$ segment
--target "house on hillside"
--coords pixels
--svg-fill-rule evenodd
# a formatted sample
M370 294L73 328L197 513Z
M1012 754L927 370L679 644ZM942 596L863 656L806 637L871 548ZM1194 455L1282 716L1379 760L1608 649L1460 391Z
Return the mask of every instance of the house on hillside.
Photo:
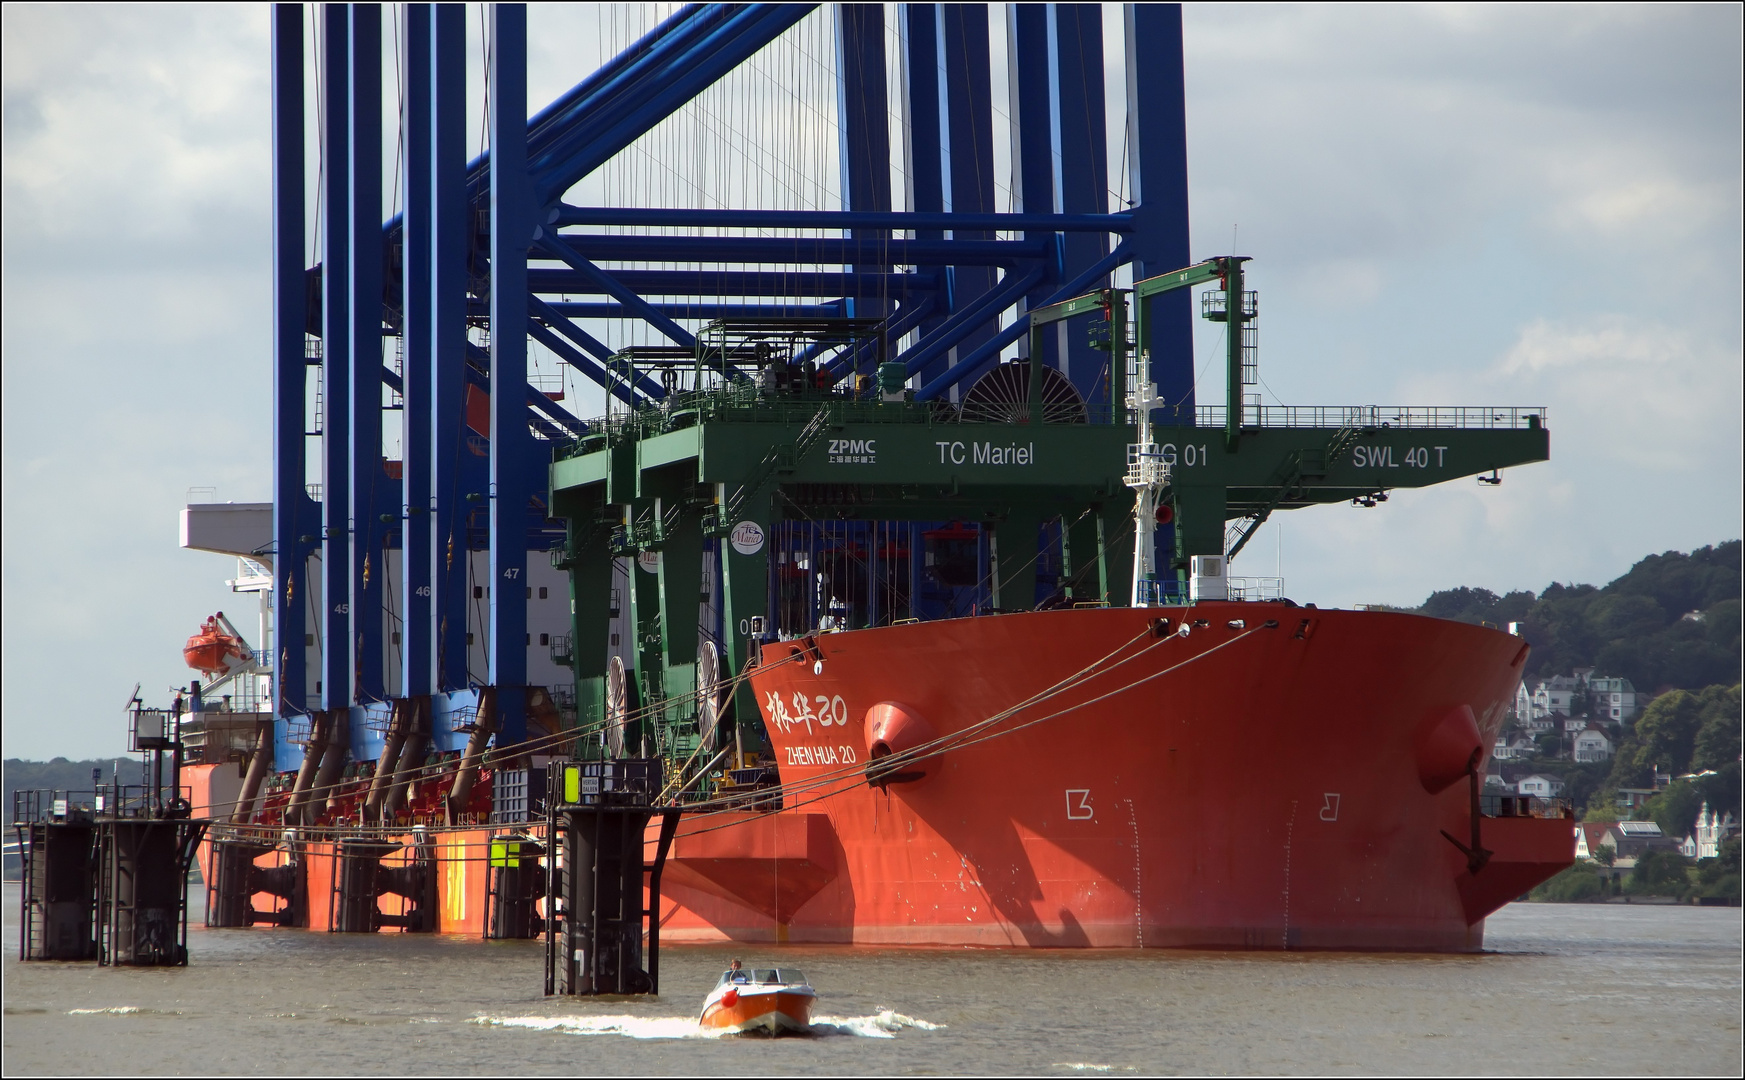
M1636 716L1638 695L1629 679L1619 677L1592 677L1587 681L1592 711L1596 716L1606 718L1616 723L1628 722Z
M1497 761L1523 759L1533 756L1537 752L1535 743L1525 735L1517 735L1511 739L1506 736L1499 736L1493 747L1492 758Z
M1516 781L1515 786L1517 795L1548 799L1560 796L1565 785L1561 778L1548 774L1532 773Z
M1738 833L1740 827L1734 821L1731 812L1721 815L1711 810L1705 801L1695 824L1692 834L1685 838L1679 849L1686 857L1696 859L1717 858L1720 848L1729 838Z
M1576 825L1576 854L1578 858L1595 859L1601 848L1610 848L1614 854L1613 867L1626 870L1633 868L1641 854L1650 850L1680 850L1679 843L1663 834L1658 824L1651 821L1627 821L1601 824L1583 823Z
M1603 730L1596 725L1591 724L1576 734L1573 741L1572 756L1576 762L1608 761L1614 752L1612 740Z
M1601 847L1606 846L1604 840L1609 824L1603 823L1579 823L1574 826L1576 838L1575 854L1578 859L1594 861Z
M1558 729L1560 725L1561 719L1557 714L1548 714L1541 716L1525 716L1518 718L1518 724L1529 736L1533 736Z
M1525 680L1517 690L1516 709L1517 717L1522 720L1537 719L1557 714L1568 715L1572 713L1576 695L1585 688L1579 677L1554 676L1540 680L1530 689Z
M1612 844L1618 851L1619 864L1629 859L1628 865L1633 866L1635 859L1648 850L1677 850L1680 842L1664 835L1659 825L1652 821L1623 821L1611 826L1608 835L1615 838Z
M1516 720L1524 725L1558 716L1573 717L1590 713L1595 717L1617 723L1627 722L1637 716L1639 697L1630 680L1620 677L1594 675L1593 669L1577 668L1572 676L1555 676L1537 681L1530 686L1524 681L1517 687L1515 705ZM1578 710L1577 701L1585 693L1588 708Z

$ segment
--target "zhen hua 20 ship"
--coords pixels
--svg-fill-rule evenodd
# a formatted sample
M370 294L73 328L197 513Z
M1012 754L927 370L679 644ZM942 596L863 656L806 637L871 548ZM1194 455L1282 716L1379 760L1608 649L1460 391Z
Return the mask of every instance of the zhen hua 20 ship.
M1032 313L1035 329L1087 315L1130 385L1128 408L1098 418L1049 369L999 365L954 410L910 400L895 370L881 384L821 385L809 357L866 344L856 322L718 323L689 359L666 353L623 358L682 376L664 404L603 417L552 462L550 503L567 527L533 593L569 599L553 652L574 680L525 692L531 726L506 740L501 689L433 695L295 718L275 730L243 712L212 711L214 688L184 727L204 739L194 802L231 823L213 829L208 876L219 918L358 930L392 926L514 936L539 928L544 902L544 775L570 760L644 763L647 802L685 809L664 859L662 933L668 939L929 944L1466 950L1481 946L1484 916L1570 862L1571 830L1558 805L1480 795L1482 767L1529 652L1525 641L1496 629L1385 611L1319 609L1277 596L1277 582L1228 576L1228 559L1272 512L1323 502L1375 502L1391 487L1429 485L1545 458L1549 442L1542 409L1201 410L1195 426L1154 425L1146 357L1126 351L1125 294L1106 290ZM1219 258L1137 285L1137 297L1205 282L1238 296L1243 259ZM188 526L244 518L248 508L194 508ZM211 627L188 655L211 656Z
M454 9L407 6L403 213L387 223L346 210L380 201L370 8L323 13L328 107L321 136L324 267L305 258L302 9L282 6L275 17L277 291L274 503L189 506L183 544L241 558L233 589L261 593L256 644L216 618L186 654L207 675L179 718L195 815L214 819L203 848L211 923L526 936L577 918L631 950L667 940L1043 946L1475 950L1487 915L1572 861L1572 831L1559 804L1482 796L1482 770L1529 650L1505 631L1392 612L1324 609L1283 598L1277 580L1231 576L1231 562L1272 514L1468 478L1548 458L1542 408L1264 408L1254 399L1256 303L1239 256L1188 264L1179 10L1138 4L1126 12L1129 209L1110 214L1096 5L1011 8L1013 163L1029 212L996 213L987 125L986 9L900 5L906 79L887 87L885 7L710 5L684 8L523 126L525 13L492 7L491 154L463 168L450 79L464 74ZM758 209L641 208L609 163L669 115L691 144L763 155L752 125L709 126L785 102L728 80L708 110L684 112L703 89L767 47L834 74L808 116L833 125L807 177L840 167L840 201ZM528 374L528 338L603 387L609 413L584 422ZM614 801L643 808L634 831L584 849L552 834L566 808ZM1198 288L1201 315L1224 328L1224 405L1195 406L1191 298ZM605 345L585 329L617 319L651 327L666 343ZM612 873L619 905L576 907L575 882ZM399 412L402 458L376 454L389 411ZM905 160L907 211L893 212L892 154ZM905 147L891 145L887 105L910 119Z

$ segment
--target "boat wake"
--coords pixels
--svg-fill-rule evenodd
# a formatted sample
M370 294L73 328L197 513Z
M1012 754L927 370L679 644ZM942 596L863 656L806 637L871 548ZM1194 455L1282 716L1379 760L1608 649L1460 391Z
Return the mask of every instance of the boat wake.
M814 1017L810 1026L810 1034L822 1036L840 1035L876 1038L892 1038L905 1027L928 1031L941 1029L946 1026L911 1017L885 1008L872 1016L847 1018L823 1016Z
M709 1039L723 1037L720 1033L701 1029L693 1016L659 1017L609 1015L605 1016L479 1016L471 1022L485 1026L559 1032L572 1035L605 1035L639 1039ZM886 1009L869 1016L843 1018L824 1016L814 1018L808 1034L819 1037L840 1036L875 1038L893 1038L902 1029L935 1030L945 1027Z

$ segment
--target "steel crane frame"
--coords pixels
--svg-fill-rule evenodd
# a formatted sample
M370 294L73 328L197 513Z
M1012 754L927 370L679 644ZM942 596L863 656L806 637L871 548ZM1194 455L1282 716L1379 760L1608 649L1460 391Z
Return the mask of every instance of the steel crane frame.
M465 161L465 13L459 5L409 4L404 15L403 214L382 222L381 5L322 5L316 21L326 62L319 74L322 266L306 267L304 8L281 3L272 12L274 291L274 578L276 741L284 755L321 716L357 760L379 753L388 688L382 663L389 547L398 546L403 638L402 700L437 700L439 710L489 695L498 746L526 737L526 580L528 552L546 544L544 461L529 426L554 439L583 434L584 422L527 385L529 337L624 401L661 397L652 379L626 384L606 367L615 350L575 320L633 316L684 348L694 341L677 320L743 313L747 296L807 297L798 313L886 318L886 343L917 335L900 359L924 400L978 377L1026 334L1027 319L1000 317L1082 294L1128 263L1136 280L1190 263L1180 6L1135 4L1124 7L1130 207L1109 208L1100 4L1007 5L1014 210L995 213L988 6L901 4L902 86L887 86L884 5L836 5L842 210L654 210L566 205L565 192L815 9L806 4L703 4L684 8L527 120L525 5L489 7L489 154ZM1153 372L1168 422L1194 422L1190 297L1179 292L1147 299ZM467 552L490 551L489 671L481 686L467 682ZM837 237L596 235L562 231L584 225L839 229ZM1085 345L1063 337L1044 343L1044 361L1064 370L1090 402L1110 396ZM308 367L318 361L324 406L319 502L311 496L305 425ZM461 454L469 392L489 393L488 464L482 472ZM383 384L403 400L404 459L397 479L380 457ZM800 270L604 270L611 261L786 265ZM894 212L889 163L894 149L907 159L907 212ZM886 112L896 97L909 118L907 147L890 147ZM319 701L307 695L306 635L320 633ZM403 338L402 374L379 361L384 337ZM466 337L485 310L492 330L487 358ZM308 618L309 573L319 573L320 619ZM434 730L433 750L458 750L462 735ZM592 295L585 303L549 299L561 293Z

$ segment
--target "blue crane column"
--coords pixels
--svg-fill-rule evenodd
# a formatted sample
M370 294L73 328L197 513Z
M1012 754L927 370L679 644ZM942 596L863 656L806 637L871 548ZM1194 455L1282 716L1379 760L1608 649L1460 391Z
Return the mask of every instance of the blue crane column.
M435 648L434 690L448 692L468 687L467 590L469 571L469 492L464 489L461 464L466 449L463 425L470 227L466 193L465 125L465 9L459 4L436 4L432 21L430 180L431 190L430 347L432 507L433 625Z
M1093 4L1061 4L1049 6L1050 53L1053 69L1048 80L1051 159L1054 166L1052 212L1070 214L1108 214L1108 178L1101 7ZM1121 394L1110 389L1124 383L1124 372L1110 372L1107 367L1112 354L1092 349L1084 332L1072 333L1065 322L1056 324L1065 341L1059 364L1087 402L1108 403ZM1071 279L1099 262L1109 251L1107 234L1071 233L1061 235L1061 278ZM1107 277L1089 283L1088 288L1106 287Z
M908 142L905 151L908 210L913 213L940 214L945 210L944 178L942 171L942 111L940 106L938 20L934 4L908 4L903 7L905 26L904 84ZM916 271L937 278L940 298L934 307L935 314L922 320L917 328L922 339L937 327L949 312L950 292L945 265L917 265ZM920 368L918 384L924 385L944 373L949 364L945 358ZM943 231L936 229L914 229L913 238L920 241L943 239Z
M307 687L306 620L308 582L305 575L307 542L303 538L314 531L306 489L305 437L307 368L305 358L306 314L303 33L303 10L300 4L278 4L273 7L272 32L273 62L274 473L273 594L274 651L271 661L275 699L271 712L275 719L305 712Z
M348 352L351 362L350 429L350 494L352 529L349 650L353 657L353 704L367 704L384 699L383 661L384 583L387 577L384 512L387 479L382 459L383 232L382 227L381 8L376 4L351 4L345 8L351 23L348 54L349 84L349 280L351 291Z
M527 258L534 231L532 191L527 172L526 6L496 3L491 9L490 117L491 311L490 571L489 683L497 689L497 745L511 745L524 739L527 632L525 593L531 473L535 468L527 419L527 341L528 295Z
M867 4L837 5L839 84L840 148L843 210L887 212L891 211L890 157L884 40L884 14L882 6ZM851 294L844 297L850 317L885 317L892 313L885 297L859 297ZM881 243L890 240L889 229L854 229L848 234L856 239ZM849 273L888 273L888 265L854 263Z
M944 101L943 169L947 211L959 214L989 214L995 212L992 140L991 70L987 5L983 4L937 4L939 66L950 74L942 88ZM961 264L948 270L951 311L966 310L995 288L996 277L994 266ZM997 310L959 341L946 356L951 363L971 354L993 337L999 327ZM953 229L950 237L955 240L993 240L993 234L988 231ZM972 369L963 378L971 383L981 372Z
M1136 228L1130 238L1134 250L1133 275L1136 281L1190 265L1184 83L1181 10L1179 5L1128 4L1126 8L1126 64L1130 185ZM1153 414L1156 423L1193 425L1195 414L1191 293L1178 289L1149 299L1146 319L1149 341L1139 345L1150 350L1152 375L1167 406ZM1166 530L1159 530L1160 544Z
M1018 182L1014 207L1033 214L1106 214L1108 181L1100 7L1093 5L1014 5L1009 8L1013 161ZM1107 355L1090 348L1085 336L1061 321L1046 341L1044 362L1066 372L1087 402L1106 403L1118 373L1106 372ZM1076 233L1027 235L1048 240L1055 248L1054 273L1027 296L1026 309L1043 306L1062 281L1073 279L1109 254L1107 234ZM1104 286L1106 278L1090 282L1088 289Z
M402 382L403 424L401 583L403 618L401 695L410 699L430 694L433 682L432 563L430 512L432 473L432 302L431 279L433 224L431 183L432 5L415 3L406 5L402 68L405 76L402 119L404 133L401 322L404 357Z
M348 708L351 704L350 541L350 331L348 272L350 268L349 156L348 13L341 4L319 8L324 55L330 59L321 72L323 110L321 207L323 251L321 281L323 418L322 423L322 541L323 617L321 705L324 712Z

